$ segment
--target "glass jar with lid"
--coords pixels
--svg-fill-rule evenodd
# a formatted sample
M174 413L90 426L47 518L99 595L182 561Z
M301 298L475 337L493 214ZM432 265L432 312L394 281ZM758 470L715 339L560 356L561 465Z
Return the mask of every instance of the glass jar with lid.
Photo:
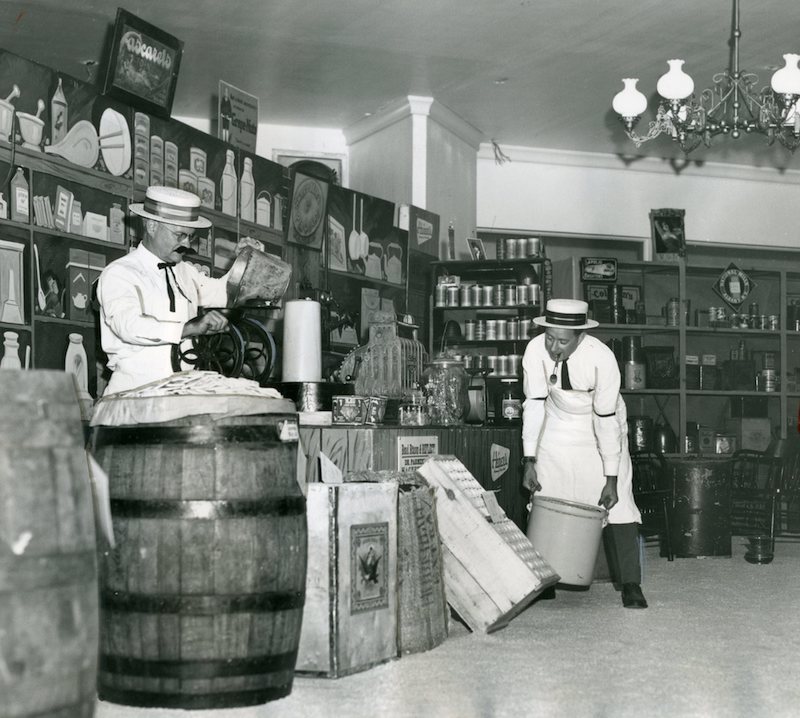
M468 392L469 376L462 361L455 359L452 355L440 354L433 361L426 365L421 382L429 413L431 424L453 425L462 423L469 409L469 396Z

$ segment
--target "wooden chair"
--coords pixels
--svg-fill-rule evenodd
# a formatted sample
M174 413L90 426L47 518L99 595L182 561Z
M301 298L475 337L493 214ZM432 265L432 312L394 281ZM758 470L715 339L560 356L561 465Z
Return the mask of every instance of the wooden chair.
M671 541L670 518L672 503L672 493L667 465L663 456L649 452L632 452L631 457L633 468L633 488L634 498L642 516L640 532L646 539L656 536L669 561L675 559Z
M732 455L731 482L731 534L736 535L767 535L774 540L782 472L782 461L760 451L748 450L739 450Z
M775 534L785 537L800 538L800 451L795 451L786 457L783 464L783 472L777 493L776 502Z

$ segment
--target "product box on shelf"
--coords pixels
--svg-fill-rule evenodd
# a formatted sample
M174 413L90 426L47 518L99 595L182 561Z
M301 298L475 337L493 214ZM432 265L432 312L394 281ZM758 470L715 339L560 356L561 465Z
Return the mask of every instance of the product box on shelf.
M735 360L728 360L723 362L721 371L722 389L727 390L755 390L755 364L752 360L744 359L737 359Z
M765 451L768 447L771 441L771 431L770 420L767 418L731 418L726 421L726 431L733 435L736 439L738 449Z
M68 306L68 319L89 320L90 313L89 252L78 248L70 248L67 266L69 283L67 291L69 297Z

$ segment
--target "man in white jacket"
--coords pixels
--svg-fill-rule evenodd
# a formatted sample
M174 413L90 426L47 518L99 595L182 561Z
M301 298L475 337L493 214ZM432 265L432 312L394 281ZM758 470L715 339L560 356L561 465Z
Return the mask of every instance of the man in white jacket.
M613 576L622 586L622 603L627 608L647 608L647 603L642 593L638 533L641 517L634 501L632 489L632 468L627 445L626 407L620 393L620 374L614 353L599 340L584 332L598 323L587 318L588 304L580 300L552 299L547 302L545 314L532 320L546 331L528 342L523 359L525 401L523 408L523 484L533 492L541 491L543 495L586 504L599 504L608 509L608 525L604 532Z
M210 227L210 221L199 215L200 199L192 193L173 188L153 186L147 189L144 203L130 205L131 212L142 217L143 238L135 250L111 263L101 273L97 288L97 297L100 305L101 339L112 375L103 395L129 390L148 383L164 379L173 373L171 357L173 345L188 337L225 331L229 322L221 312L212 310L198 316L198 307L225 307L227 303L227 277L213 278L204 275L193 266L182 261L190 247L195 231Z

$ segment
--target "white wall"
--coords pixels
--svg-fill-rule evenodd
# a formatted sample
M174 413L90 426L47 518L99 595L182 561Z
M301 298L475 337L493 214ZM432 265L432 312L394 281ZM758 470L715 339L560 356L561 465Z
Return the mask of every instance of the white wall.
M691 164L677 174L668 162L655 159L640 160L628 166L615 156L584 153L556 152L518 147L502 147L513 161L497 166L490 145L482 145L479 152L477 176L477 222L479 227L489 228L650 237L649 210L656 208L682 208L686 210L685 225L687 241L693 242L737 243L760 246L800 247L800 172L763 169L708 163L699 168Z
M349 145L350 177L349 188L388 200L397 204L411 202L412 186L412 117L409 115L383 127L379 131L362 135Z

